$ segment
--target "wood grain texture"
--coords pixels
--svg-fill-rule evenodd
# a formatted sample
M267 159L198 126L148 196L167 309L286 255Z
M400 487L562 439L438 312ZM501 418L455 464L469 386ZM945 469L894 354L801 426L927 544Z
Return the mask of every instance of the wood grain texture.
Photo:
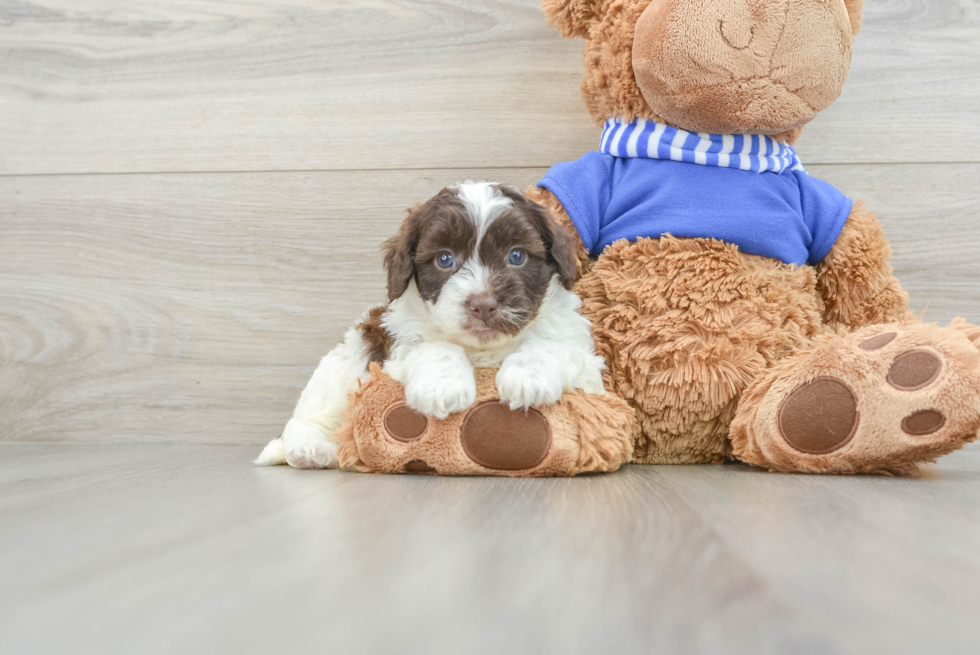
M170 441L208 443L260 443L278 435L303 385L317 363L365 308L385 299L378 244L395 230L407 206L462 178L494 178L524 186L537 180L544 169L498 170L85 176L0 178L0 440L67 441ZM812 166L810 171L875 206L894 246L896 271L913 298L913 306L930 320L947 321L958 314L980 322L975 227L980 221L976 192L980 165Z
M410 168L539 167L574 158L595 147L599 136L579 98L581 42L561 40L547 25L536 0L441 0L421 3L414 0L254 0L234 3L199 0L161 2L112 0L0 0L0 174L177 171L333 170ZM980 143L980 12L975 0L874 0L865 7L865 28L857 40L851 81L840 101L810 125L799 145L807 164L873 162L976 162Z
M433 478L251 468L252 448L235 446L0 444L0 651L7 653L307 653L331 651L366 653L748 653L969 653L980 648L975 620L980 608L980 505L980 450L968 449L945 458L922 479L807 477L759 473L743 467L631 467L607 476L549 480Z
M462 177L485 177L485 171L359 172L359 173L29 177L0 179L0 433L3 439L163 440L236 443L265 441L278 435L303 385L319 360L363 311L385 299L379 244L399 225L407 207ZM541 171L513 171L508 178L529 185Z
M980 177L980 165L921 165L829 166L807 167L814 175L833 184L853 198L863 198L875 210L893 249L894 273L911 296L911 306L925 321L946 323L959 315L974 323L980 323L980 265L975 254L980 245L977 227L980 223L980 194L977 190L977 181Z

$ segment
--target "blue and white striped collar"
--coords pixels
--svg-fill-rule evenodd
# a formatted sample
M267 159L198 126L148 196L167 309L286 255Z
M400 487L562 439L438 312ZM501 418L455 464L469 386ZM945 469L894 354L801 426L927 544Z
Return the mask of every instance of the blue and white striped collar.
M766 172L805 171L793 148L766 135L714 135L690 132L640 118L626 124L617 119L608 119L604 126L600 147L600 152L618 157L640 157L685 162L703 165L733 168L760 173Z

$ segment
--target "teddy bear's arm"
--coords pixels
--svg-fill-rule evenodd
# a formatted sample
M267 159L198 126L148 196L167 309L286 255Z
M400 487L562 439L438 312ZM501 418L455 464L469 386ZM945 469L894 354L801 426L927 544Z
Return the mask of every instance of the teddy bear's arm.
M577 275L579 279L591 270L594 263L581 241L571 220L561 203L551 191L542 187L531 186L527 192L528 198L546 207L552 214L557 223L566 229L571 230L575 237L575 241L578 245L575 252Z
M891 250L883 230L874 213L866 207L863 201L859 201L854 207L832 250L817 267L817 288L825 303L824 320L828 326L855 329L866 325L902 321L908 315L908 296L892 273Z

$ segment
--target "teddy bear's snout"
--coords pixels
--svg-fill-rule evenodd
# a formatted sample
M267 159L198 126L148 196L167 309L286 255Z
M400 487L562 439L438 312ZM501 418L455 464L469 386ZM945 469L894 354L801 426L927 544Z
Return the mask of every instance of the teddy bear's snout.
M718 18L718 31L726 45L735 50L744 50L750 46L754 38L754 30L751 21L734 21L730 20L726 22L725 18Z

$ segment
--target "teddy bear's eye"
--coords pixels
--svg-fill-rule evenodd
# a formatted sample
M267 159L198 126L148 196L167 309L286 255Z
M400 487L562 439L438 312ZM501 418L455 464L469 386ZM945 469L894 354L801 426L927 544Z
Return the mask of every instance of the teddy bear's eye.
M452 254L448 253L443 253L436 258L436 263L439 268L443 269L447 269L451 268L455 266L455 260Z
M522 250L518 249L514 249L509 253L508 260L508 264L515 266L520 266L524 264L526 260L526 253Z

